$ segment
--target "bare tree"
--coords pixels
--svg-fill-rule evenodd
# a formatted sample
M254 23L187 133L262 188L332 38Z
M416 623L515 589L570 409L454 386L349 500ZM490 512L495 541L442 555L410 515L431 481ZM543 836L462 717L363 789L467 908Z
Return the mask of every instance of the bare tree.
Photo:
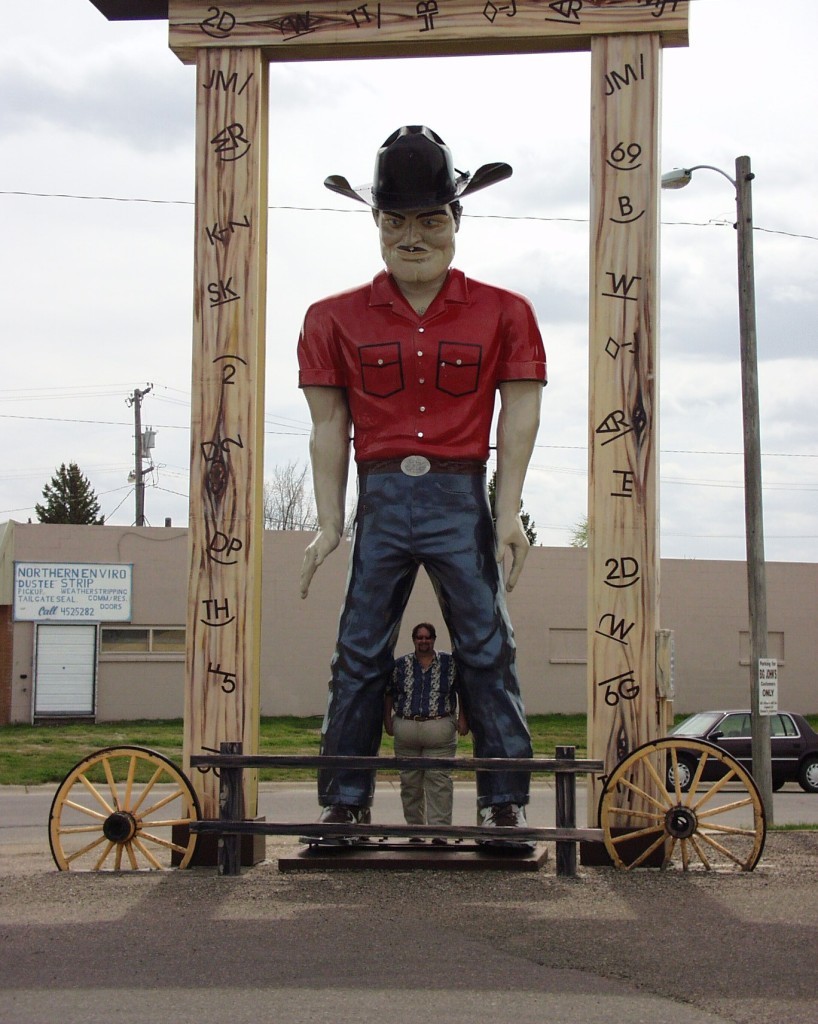
M273 468L272 477L264 482L263 499L264 528L274 530L317 530L317 517L313 495L307 481L308 466L302 466L295 460Z
M570 542L570 546L580 548L587 548L589 539L589 523L587 514L580 517L573 530Z

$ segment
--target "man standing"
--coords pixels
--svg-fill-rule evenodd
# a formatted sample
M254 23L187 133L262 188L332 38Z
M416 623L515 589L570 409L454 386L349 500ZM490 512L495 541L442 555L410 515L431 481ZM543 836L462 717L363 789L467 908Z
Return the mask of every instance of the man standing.
M456 755L458 733L466 735L468 728L461 704L459 716L456 688L456 668L452 655L435 651L436 631L431 623L421 622L411 631L415 651L396 660L386 694L384 710L384 729L393 738L396 757L452 758ZM410 769L400 771L401 797L406 823L412 825L450 825L452 821L453 789L451 773L444 769ZM436 838L432 843L445 845L446 839Z
M339 627L322 748L326 755L376 755L380 744L384 694L392 668L394 644L419 565L423 565L433 584L455 649L460 694L478 757L530 758L531 745L517 677L514 642L499 565L509 549L513 558L505 589L513 589L530 546L519 514L523 482L538 428L546 359L533 308L523 296L469 279L451 268L461 213L460 199L511 175L508 164L489 163L470 175L455 170L449 148L428 127L407 126L392 134L377 153L373 186L354 189L339 175L326 179L327 188L371 206L386 267L371 283L315 303L307 312L299 341L300 377L313 422L310 446L319 531L305 552L300 589L305 598L316 569L339 544L343 531L350 434L353 427L359 493L347 590ZM368 823L374 788L373 772L319 771L320 820L330 823ZM524 825L530 776L524 771L478 773L478 822L487 826ZM502 400L497 429L496 526L492 522L484 477L496 391Z

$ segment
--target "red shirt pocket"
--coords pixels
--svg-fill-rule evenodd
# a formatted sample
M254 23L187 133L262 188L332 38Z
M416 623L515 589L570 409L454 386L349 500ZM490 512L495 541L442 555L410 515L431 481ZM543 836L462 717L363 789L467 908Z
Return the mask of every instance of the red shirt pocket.
M362 346L359 351L363 392L378 397L388 397L403 389L404 385L399 342Z
M477 390L479 380L482 350L480 345L459 342L441 341L438 349L437 385L438 389L453 396L460 396L472 393Z

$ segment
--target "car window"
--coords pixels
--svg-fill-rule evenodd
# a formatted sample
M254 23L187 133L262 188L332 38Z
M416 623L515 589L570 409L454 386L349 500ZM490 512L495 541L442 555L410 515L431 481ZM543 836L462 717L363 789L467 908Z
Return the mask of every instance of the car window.
M770 717L770 726L771 736L781 737L782 736L795 736L798 734L794 723L789 715L777 714Z
M720 712L700 712L686 718L674 726L670 731L670 735L691 736L703 736L713 727L715 723L720 717Z
M739 713L727 715L717 728L725 738L742 737L750 736L751 731L749 714Z

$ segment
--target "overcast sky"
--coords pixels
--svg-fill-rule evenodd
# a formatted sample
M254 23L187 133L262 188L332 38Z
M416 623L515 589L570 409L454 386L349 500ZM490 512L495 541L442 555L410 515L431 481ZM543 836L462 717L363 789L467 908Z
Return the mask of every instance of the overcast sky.
M133 412L125 399L153 384L142 405L143 425L156 429L154 464L144 504L150 525L187 523L192 295L195 73L168 50L166 22L108 23L88 0L28 0L5 19L0 44L0 209L3 214L0 413L0 520L27 521L60 462L76 462L91 481L109 524L133 523ZM447 140L459 168L501 159L514 165L513 178L468 200L455 263L473 276L529 294L537 309L548 352L550 382L524 497L542 545L565 546L587 507L589 54L549 54L507 57L278 64L271 67L270 213L265 476L288 461L306 462L310 418L297 384L295 349L302 313L314 299L367 280L380 268L376 233L366 210L323 189L323 177L336 172L356 183L370 181L375 149L400 124L426 123ZM768 561L818 561L818 214L816 109L818 5L814 0L692 0L690 47L664 50L662 167L712 163L734 177L736 156L752 158L766 552ZM660 348L661 552L664 557L739 559L745 557L734 190L719 174L700 170L684 191L662 193Z

